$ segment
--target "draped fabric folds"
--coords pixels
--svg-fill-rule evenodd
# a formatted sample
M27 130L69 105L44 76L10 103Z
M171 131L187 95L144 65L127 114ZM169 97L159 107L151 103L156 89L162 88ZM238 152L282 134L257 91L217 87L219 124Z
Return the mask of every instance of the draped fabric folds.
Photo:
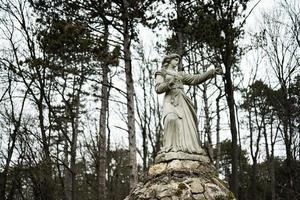
M188 153L200 154L203 153L203 149L200 146L200 142L198 133L197 128L197 118L195 110L190 99L186 95L183 90L183 85L197 85L201 83L214 76L215 72L213 69L202 74L191 75L183 72L169 71L164 69L159 71L155 75L156 82L155 89L158 94L165 93L163 105L163 121L164 127L163 146L160 152L176 152L180 151ZM172 84L170 84L170 80L174 80Z

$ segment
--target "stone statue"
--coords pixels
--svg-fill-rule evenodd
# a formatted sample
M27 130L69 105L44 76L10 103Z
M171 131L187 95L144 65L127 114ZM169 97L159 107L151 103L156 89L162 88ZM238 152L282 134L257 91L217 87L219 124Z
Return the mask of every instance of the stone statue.
M140 182L135 189L132 190L125 200L181 200L185 199L204 200L218 200L222 199L231 200L235 200L234 195L227 189L228 185L219 179L215 168L203 149L200 146L196 125L196 114L191 102L187 97L183 91L183 85L197 85L213 77L217 74L222 74L222 69L213 69L201 74L192 75L176 71L176 67L180 60L180 56L176 54L172 54L165 57L163 61L162 69L155 73L156 86L155 86L156 92L160 94L165 93L164 101L163 105L164 109L163 113L164 131L163 147L156 157L155 162L149 169L147 177L144 182Z
M155 82L156 80L155 88L157 93L160 94L165 93L163 104L163 120L164 128L163 145L161 150L156 158L156 162L175 159L176 158L197 160L201 159L196 155L205 155L204 151L200 146L199 136L197 130L197 116L191 101L186 95L183 90L183 85L197 85L213 77L217 74L222 74L222 69L220 68L212 69L202 74L195 74L193 75L177 71L177 66L180 61L180 56L177 54L172 54L164 57L162 64L162 69L155 73Z

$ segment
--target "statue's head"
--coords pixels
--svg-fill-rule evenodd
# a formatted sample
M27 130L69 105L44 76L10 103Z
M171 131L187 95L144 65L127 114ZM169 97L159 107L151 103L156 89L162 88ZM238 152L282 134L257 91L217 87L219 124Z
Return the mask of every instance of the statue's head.
M162 63L162 68L166 68L170 65L172 60L178 59L178 63L179 63L181 58L180 55L176 54L168 54L170 55L166 55L163 60Z

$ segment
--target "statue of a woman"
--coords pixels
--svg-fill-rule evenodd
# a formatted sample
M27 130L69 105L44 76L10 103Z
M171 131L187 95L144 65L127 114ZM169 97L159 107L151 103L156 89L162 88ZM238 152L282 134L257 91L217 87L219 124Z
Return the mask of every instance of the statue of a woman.
M204 151L200 146L199 136L197 130L197 116L191 101L186 95L183 90L183 85L197 85L213 77L217 74L222 74L222 69L212 69L202 74L191 75L183 72L178 72L176 69L181 57L177 54L172 54L164 57L162 64L162 69L155 73L155 78L156 82L155 89L158 94L166 93L165 94L163 105L163 120L164 128L163 145L159 154L171 152L181 153L180 152L191 154L200 154L205 155Z

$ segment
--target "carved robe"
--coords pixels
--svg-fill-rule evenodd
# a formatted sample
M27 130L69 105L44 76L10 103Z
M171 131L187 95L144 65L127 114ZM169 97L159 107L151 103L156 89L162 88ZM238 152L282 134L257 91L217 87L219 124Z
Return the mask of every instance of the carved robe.
M183 85L197 85L211 78L216 74L214 69L208 71L202 74L198 74L192 75L182 72L170 71L163 69L155 73L155 78L156 82L155 89L158 94L165 93L163 104L163 121L164 127L163 146L160 152L176 152L180 151L182 152L198 154L202 154L204 150L200 147L200 143L199 136L197 130L197 116L194 108L190 99L186 95L183 90ZM169 82L173 79L173 83Z

